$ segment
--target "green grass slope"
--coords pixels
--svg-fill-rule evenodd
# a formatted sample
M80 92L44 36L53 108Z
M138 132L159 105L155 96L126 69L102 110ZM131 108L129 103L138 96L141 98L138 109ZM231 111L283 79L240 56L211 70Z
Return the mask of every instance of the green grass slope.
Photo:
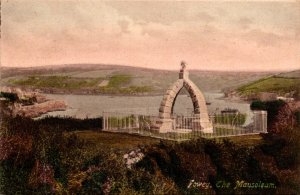
M23 86L42 87L64 88L67 89L76 89L84 87L92 87L96 86L97 83L103 79L99 78L92 79L88 78L84 79L73 78L69 76L30 76L23 79L12 79L8 81L11 83L17 85Z
M91 64L74 64L70 65L65 65L49 66L30 68L1 68L1 86L11 85L14 86L38 88L43 90L47 89L46 92L55 93L55 92L64 93L76 92L77 93L87 93L128 94L163 94L166 89L178 79L178 71L159 70L126 66ZM231 72L211 71L189 70L192 81L203 91L220 91L229 88L234 88L267 76L274 74L270 72ZM104 80L109 81L108 85L102 86L99 84Z
M14 86L18 86L34 88L38 88L44 91L46 91L50 88L52 92L66 93L67 92L80 92L92 91L93 93L114 94L135 94L151 92L152 88L149 86L137 86L131 84L132 76L128 75L117 74L112 76L106 77L92 77L88 78L80 77L64 76L62 75L30 76L22 78L16 78L8 80L8 83ZM102 81L107 81L107 85L102 86L100 85Z
M271 92L276 93L279 95L283 95L287 93L296 92L294 91L299 91L300 87L300 78L288 77L276 76L273 76L261 79L260 79L238 88L238 92L243 95L255 95L259 93L260 92Z
M296 70L292 71L283 73L281 73L277 76L283 77L294 78L300 78L300 70Z

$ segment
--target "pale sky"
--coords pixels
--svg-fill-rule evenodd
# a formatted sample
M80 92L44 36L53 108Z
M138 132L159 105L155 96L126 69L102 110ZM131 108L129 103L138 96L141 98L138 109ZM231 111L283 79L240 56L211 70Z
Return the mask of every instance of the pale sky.
M23 1L1 0L1 66L15 66L13 67L84 63L129 65L142 67L168 69L178 69L181 60L186 61L190 69L221 70L290 70L300 68L300 2L190 2L111 2L79 0L66 1L60 0L29 0Z

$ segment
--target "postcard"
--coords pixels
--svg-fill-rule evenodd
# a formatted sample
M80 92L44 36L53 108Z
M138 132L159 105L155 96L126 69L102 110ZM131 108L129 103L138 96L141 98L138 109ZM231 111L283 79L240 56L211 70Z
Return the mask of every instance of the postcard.
M206 194L300 194L300 44L300 1L107 1L85 0L1 0L1 70L0 95L0 194Z

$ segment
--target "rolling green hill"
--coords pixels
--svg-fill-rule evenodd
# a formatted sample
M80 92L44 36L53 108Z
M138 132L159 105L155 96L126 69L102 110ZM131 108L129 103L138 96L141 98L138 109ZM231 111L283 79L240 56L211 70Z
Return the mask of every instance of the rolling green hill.
M69 76L30 76L20 79L12 79L8 80L8 83L13 85L25 87L38 88L44 91L51 89L50 91L55 92L63 93L72 92L76 92L80 93L80 91L84 93L88 93L88 91L93 93L126 94L137 94L142 93L151 92L152 90L151 86L139 86L131 85L132 76L128 75L121 75L117 74L109 77L84 78L73 77Z
M277 76L289 78L300 78L300 70L293 70L295 71L286 72L278 74Z
M250 83L240 87L237 90L240 94L245 96L256 95L260 92L270 92L275 93L279 95L283 95L288 94L295 97L299 93L300 89L300 79L299 75L300 71L292 71L294 72L284 73L264 78Z
M70 93L93 94L141 94L145 95L162 94L172 84L178 79L178 71L159 70L126 66L89 64L75 64L71 65L65 65L49 66L29 68L1 68L1 86L14 86L26 88L32 88L39 89L45 92L52 93ZM189 70L191 79L201 90L210 92L221 91L230 88L236 88L248 83L274 74L274 72L231 72L211 71Z

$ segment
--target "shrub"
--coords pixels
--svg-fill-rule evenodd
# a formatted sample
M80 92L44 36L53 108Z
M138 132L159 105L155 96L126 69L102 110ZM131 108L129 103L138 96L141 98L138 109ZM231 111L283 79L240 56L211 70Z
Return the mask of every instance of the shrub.
M11 102L15 102L19 100L19 98L17 94L15 93L4 92L0 92L0 97L3 97L7 99Z
M103 191L102 187L105 182L106 182L107 178L108 177L106 172L104 171L98 171L91 174L91 178L87 180L84 181L82 185L83 185L83 192L86 194L104 194Z
M287 105L284 101L280 100L275 100L277 101L269 101L265 102L259 101L255 101L251 103L250 108L253 110L266 110L268 114L267 113L267 117L268 131L271 131L273 126L278 122L277 119L277 117L279 113L280 109Z
M271 136L265 136L265 143L263 143L260 147L265 154L274 156L275 155L286 146L286 140L278 136L274 135L269 135Z

